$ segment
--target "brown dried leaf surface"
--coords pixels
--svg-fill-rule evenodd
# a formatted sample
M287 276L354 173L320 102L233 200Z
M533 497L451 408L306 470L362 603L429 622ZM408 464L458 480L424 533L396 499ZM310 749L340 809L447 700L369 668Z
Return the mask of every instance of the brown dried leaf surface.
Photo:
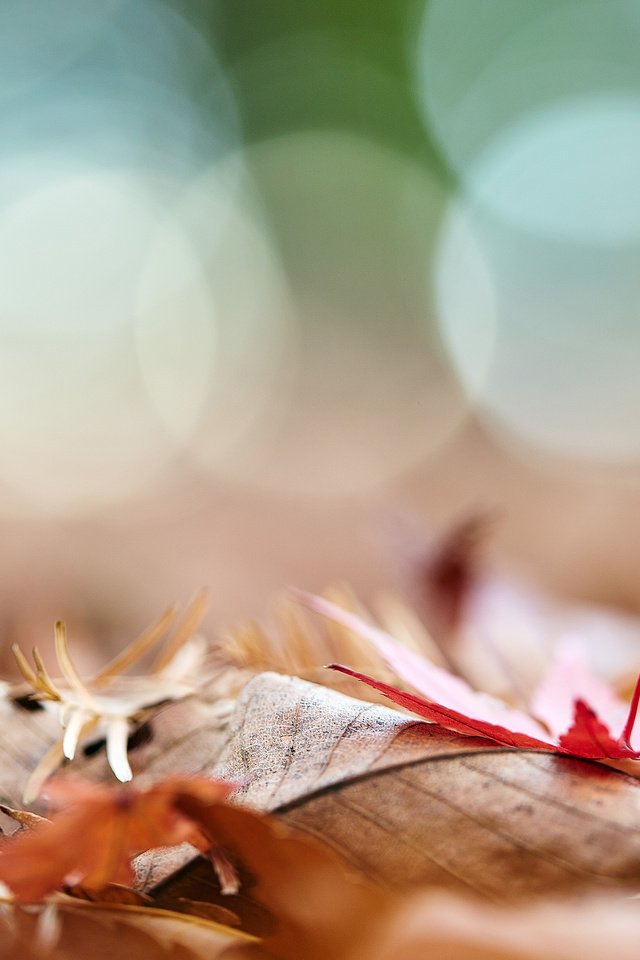
M87 960L113 960L114 956L130 957L136 960L212 960L223 955L230 945L249 943L249 938L244 934L205 920L145 907L76 903L61 901L42 908L23 908L3 905L0 920L0 960Z
M263 956L301 960L323 960L342 957L359 937L361 929L395 902L394 895L376 886L347 868L342 859L324 845L291 829L278 819L223 805L201 809L196 799L188 812L203 821L207 830L219 837L244 869L246 897L261 911L260 945L252 945L247 956L256 959ZM171 901L179 884L173 880L163 892L164 900ZM235 950L230 950L230 957L235 957Z
M414 722L387 708L354 700L295 678L264 674L248 684L238 702L224 750L213 771L215 775L245 782L235 797L260 810L277 811L286 822L327 842L367 875L397 888L425 882L478 893L499 902L531 894L574 890L590 886L637 885L640 880L640 785L636 779L593 763L556 756L501 749L485 741L461 737L434 726Z
M461 737L377 705L353 699L295 678L265 674L251 680L234 706L221 704L213 684L207 695L167 707L152 720L152 740L129 751L138 786L144 786L177 772L203 773L243 781L238 799L261 810L278 812L286 821L328 842L362 871L392 886L429 883L476 892L498 901L526 895L595 886L636 885L640 879L639 782L597 764L540 754L504 750L484 741ZM42 751L41 714L13 713L0 746L0 799L18 807L21 787L14 773L19 766L24 778ZM194 858L194 849L188 846L155 851L137 860L137 889L149 892ZM75 773L99 781L112 779L101 753L74 764ZM193 900L210 899L196 886L183 895ZM242 903L227 904L237 913Z
M262 948L254 945L231 947L224 960L261 960L265 955L272 960L375 960L515 960L602 960L608 956L617 960L637 960L640 917L636 906L602 898L593 898L572 902L544 902L528 908L488 908L461 897L424 891L386 903L366 902L358 909L346 934L342 925L349 922L341 903L351 908L354 900L337 884L332 913L317 914L312 925L292 904L284 905L288 937L280 936L274 944L268 940ZM313 879L306 877L307 889L313 889ZM335 927L343 933L341 938L332 935Z
M2 726L2 735L0 739L0 801L7 806L20 809L23 805L23 795L25 787L32 773L44 755L52 746L58 737L59 725L55 717L44 710L37 707L27 709L7 701L1 701L0 706L0 722Z
M260 932L264 937L259 944L231 947L227 960L258 960L265 957L281 960L377 960L422 960L426 957L450 960L599 960L610 955L619 960L636 960L640 918L636 901L592 896L571 901L544 901L522 908L499 908L448 893L419 890L398 893L375 886L370 881L347 870L344 863L325 846L300 835L276 819L221 805L207 809L190 811L200 820L209 815L208 831L224 838L225 845L245 865L247 894L264 910L269 920ZM164 897L169 899L178 882L174 879L164 890Z

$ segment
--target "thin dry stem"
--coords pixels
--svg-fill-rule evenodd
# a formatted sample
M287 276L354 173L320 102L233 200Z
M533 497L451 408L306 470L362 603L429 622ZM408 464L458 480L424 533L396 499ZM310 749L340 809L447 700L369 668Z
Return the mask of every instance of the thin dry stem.
M32 829L42 823L48 822L46 818L37 815L29 811L16 809L0 803L0 812L16 822L22 827L28 829Z
M20 671L27 682L33 689L37 693L39 698L56 701L60 699L59 694L44 667L36 647L33 651L33 656L36 663L38 672L34 672L19 646L15 643L11 648Z

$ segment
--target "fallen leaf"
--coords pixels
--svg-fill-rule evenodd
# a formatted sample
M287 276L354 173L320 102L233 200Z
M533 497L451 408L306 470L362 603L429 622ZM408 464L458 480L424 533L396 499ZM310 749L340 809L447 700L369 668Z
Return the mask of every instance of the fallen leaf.
M19 830L32 829L42 823L46 819L29 811L13 808L0 803L0 812L16 823Z
M191 811L199 820L210 816L209 827L248 869L251 896L268 911L273 923L259 944L239 945L229 951L229 960L256 960L264 955L281 960L376 960L422 960L426 957L450 960L600 960L607 955L620 960L636 960L640 918L636 903L602 896L568 901L541 901L532 906L504 909L450 894L422 889L398 893L381 888L347 870L343 860L325 846L315 843L276 820L228 806L218 806L202 813ZM182 882L176 877L165 886L165 897Z
M353 614L326 600L296 592L298 599L312 609L365 637L399 676L424 695L417 696L339 664L330 664L331 668L363 682L399 705L429 721L461 734L485 737L500 744L534 750L551 750L589 759L639 759L640 755L630 744L640 699L640 676L618 737L612 736L607 726L575 688L576 677L572 670L572 661L556 661L540 693L533 699L546 708L542 710L554 725L558 716L567 714L572 717L570 725L555 737L535 719L522 711L510 708L504 702L473 690L464 680L433 664L396 641L390 635ZM617 707L613 692L605 703L605 691L588 673L584 665L585 694L595 693L600 704L605 704L608 717ZM555 709L550 703L553 693Z
M628 711L627 705L619 699L610 686L596 675L586 664L583 649L574 637L570 637L558 646L542 681L534 692L531 702L531 711L538 719L542 720L554 737L560 738L572 723L575 703L580 700L585 701L606 723L609 728L623 728Z
M194 900L184 897L175 899L172 907L180 912L210 920L223 925L233 927L241 927L240 917L231 910L214 903L200 900ZM146 898L151 903L151 898Z
M15 834L0 847L0 879L12 892L16 900L29 903L39 902L46 895L65 886L80 886L85 890L101 890L111 883L130 885L135 876L130 861L135 855L152 848L188 842L206 852L216 840L204 835L198 824L181 810L181 802L190 796L199 798L203 806L219 803L229 795L233 785L202 778L173 777L146 790L138 790L132 787L113 788L75 780L48 784L48 793L57 803L66 802L71 805L48 821L40 821L31 830Z
M153 738L131 752L140 786L181 770L246 781L240 792L242 802L281 816L331 844L354 865L391 886L404 886L424 882L476 891L496 901L586 886L632 885L639 879L640 841L637 830L638 785L632 778L599 765L544 753L515 752L478 738L464 737L380 706L346 697L322 687L274 674L254 677L235 704L221 712L216 680L190 700L168 706L153 718ZM10 802L22 785L30 761L40 750L42 713L27 713L16 708L14 733L0 742L0 790ZM179 870L196 870L195 849L186 844L157 850L136 860L136 890L151 892ZM103 755L77 760L78 772L95 780L108 780L110 774ZM240 896L229 898L228 908L242 916L254 909ZM184 897L209 900L199 876ZM20 758L20 778L16 779L16 757Z
M185 803L192 816L205 823L209 832L216 835L248 872L248 880L242 885L249 888L251 896L268 912L269 919L260 944L249 946L247 956L285 958L293 960L324 960L342 957L359 934L361 926L394 901L392 895L348 870L343 860L325 846L286 826L276 818L263 816L228 805L202 809L196 798ZM162 902L171 901L180 884L180 878L165 885ZM230 957L236 956L236 950L230 952Z
M203 919L147 907L77 903L66 900L38 908L25 908L4 904L0 916L0 960L42 960L47 957L51 960L113 960L114 955L144 960L212 960L223 955L231 945L251 943L251 938L241 932Z
M253 679L241 694L228 731L228 743L214 769L217 775L245 782L233 798L262 811L277 811L288 823L328 843L362 872L391 886L404 887L423 882L474 891L497 901L589 886L631 885L640 881L640 833L637 820L640 784L633 778L603 766L558 755L512 750L422 723L387 708L355 700L298 679L266 674Z
M87 889L79 885L65 888L65 893L74 898L100 904L122 904L143 906L147 904L152 904L151 898L134 890L130 887L121 884L110 883L98 890Z
M495 569L488 558L489 550L478 550L486 536L491 515L467 512L437 535L423 530L415 518L397 518L392 530L391 555L400 593L417 613L444 653L444 665L479 688L510 699L514 693L527 700L534 685L540 680L554 651L568 639L578 637L593 667L629 698L635 685L640 664L640 618L613 607L565 600L542 590L533 583ZM348 663L360 672L387 678L342 655L326 659ZM403 617L381 620L392 635L400 637ZM427 646L421 650L437 663L442 658Z

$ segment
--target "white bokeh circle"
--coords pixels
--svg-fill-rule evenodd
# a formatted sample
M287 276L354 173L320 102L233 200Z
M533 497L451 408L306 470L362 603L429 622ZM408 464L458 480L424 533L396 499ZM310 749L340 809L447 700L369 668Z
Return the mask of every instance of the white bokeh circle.
M252 183L240 157L221 163L195 179L172 206L172 214L158 232L147 263L153 281L149 292L143 274L136 311L136 339L140 366L151 402L171 435L189 443L190 456L205 469L217 471L234 450L250 443L265 408L273 404L286 378L283 367L296 333L291 326L287 285ZM175 223L183 233L175 233Z
M474 164L468 167L464 177L465 191L507 222L544 236L581 243L619 244L637 241L640 237L640 179L637 174L640 157L640 90L638 96L600 95L561 102L524 116L495 138Z
M628 0L611 0L607 3L545 0L532 4L526 0L482 0L433 0L426 7L414 49L416 92L429 130L467 195L510 224L562 241L615 244L640 238L638 163L640 156L640 62L636 54L640 37L639 5Z
M3 209L0 224L0 336L4 345L0 357L0 445L3 451L0 480L43 509L80 509L117 498L144 484L162 457L162 432L147 402L130 344L129 320L137 289L139 273L163 210L148 190L148 183L126 174L77 171L55 179Z
M640 275L634 267L640 254L640 247L618 248L544 242L489 216L485 210L462 201L454 204L443 226L440 251L434 265L438 279L438 309L442 338L459 379L489 424L516 440L558 456L604 461L626 461L640 458L640 380L637 375L640 340L637 306L640 301Z

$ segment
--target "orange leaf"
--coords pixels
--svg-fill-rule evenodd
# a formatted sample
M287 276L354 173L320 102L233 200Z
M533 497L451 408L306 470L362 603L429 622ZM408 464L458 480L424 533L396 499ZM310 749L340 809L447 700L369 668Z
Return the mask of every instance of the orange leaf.
M154 847L175 845L187 841L206 852L212 844L191 816L183 811L182 805L186 799L196 800L204 808L224 800L233 789L233 785L201 777L190 778L175 776L144 791L129 787L114 788L71 780L47 785L47 795L57 803L66 801L73 804L49 820L38 824L33 830L9 839L0 854L0 878L21 902L34 902L60 887L81 884L86 890L99 890L111 882L130 884L135 877L130 862L135 855Z

